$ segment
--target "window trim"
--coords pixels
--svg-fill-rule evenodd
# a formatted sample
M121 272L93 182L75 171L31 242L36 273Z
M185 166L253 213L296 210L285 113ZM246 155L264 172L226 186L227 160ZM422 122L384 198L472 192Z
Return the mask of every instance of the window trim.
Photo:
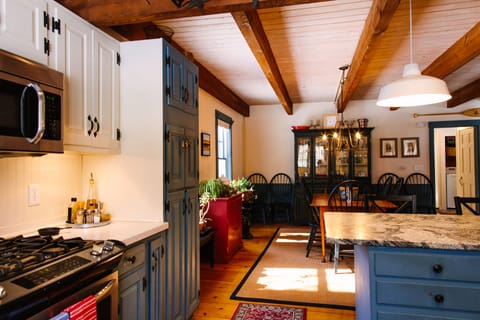
M216 174L217 178L219 177L218 156L219 156L218 143L218 128L219 120L223 121L229 125L230 133L230 142L229 146L230 148L229 153L231 158L230 161L230 166L229 170L228 170L231 176L233 175L233 147L232 149L233 140L232 138L233 134L232 127L234 122L232 118L223 113L218 110L215 110L215 134L216 158L215 156Z

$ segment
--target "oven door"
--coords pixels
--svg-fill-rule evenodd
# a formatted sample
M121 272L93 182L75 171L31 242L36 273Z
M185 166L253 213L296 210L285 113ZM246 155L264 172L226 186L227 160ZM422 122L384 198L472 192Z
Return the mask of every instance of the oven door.
M27 319L34 320L44 320L49 319L57 315L66 308L86 298L91 295L95 296L97 303L97 320L118 320L118 271L114 271L114 272L82 288L82 279L78 279L79 290L73 294L56 303L32 317Z

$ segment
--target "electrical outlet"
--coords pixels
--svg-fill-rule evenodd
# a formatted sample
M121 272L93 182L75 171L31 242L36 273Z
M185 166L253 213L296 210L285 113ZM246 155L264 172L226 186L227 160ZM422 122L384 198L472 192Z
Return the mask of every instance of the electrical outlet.
M29 185L28 186L28 206L39 206L40 204L40 185L38 184L31 184Z

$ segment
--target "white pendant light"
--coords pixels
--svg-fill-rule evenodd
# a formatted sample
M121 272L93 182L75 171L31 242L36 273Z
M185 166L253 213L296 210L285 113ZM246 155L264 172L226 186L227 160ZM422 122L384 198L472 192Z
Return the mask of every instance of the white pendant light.
M405 65L402 78L382 87L376 105L383 107L412 107L433 104L449 100L451 97L446 84L443 80L430 76L422 75L417 64L413 64L412 25L412 1L410 0L410 63Z

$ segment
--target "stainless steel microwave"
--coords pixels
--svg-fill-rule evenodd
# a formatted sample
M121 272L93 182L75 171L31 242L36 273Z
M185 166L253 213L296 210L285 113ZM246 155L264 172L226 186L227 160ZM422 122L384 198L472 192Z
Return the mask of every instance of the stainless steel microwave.
M63 96L64 78L63 73L56 71L45 66L2 50L0 50L0 157L28 155L43 155L47 153L63 153Z

